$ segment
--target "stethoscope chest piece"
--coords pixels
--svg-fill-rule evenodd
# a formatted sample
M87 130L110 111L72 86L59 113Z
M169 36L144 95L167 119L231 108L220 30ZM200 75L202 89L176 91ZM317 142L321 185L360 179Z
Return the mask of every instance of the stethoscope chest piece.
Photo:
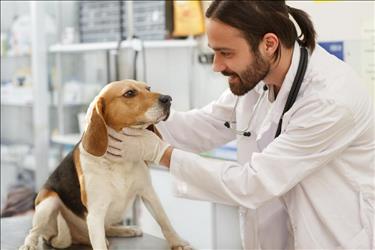
M300 58L298 67L297 72L295 77L286 103L282 114L279 121L276 133L275 138L281 133L281 127L283 119L283 115L289 110L294 103L296 99L304 77L306 71L308 59L308 53L306 47L300 47ZM236 123L232 122L234 117L235 112L238 104L239 97L238 96L234 107L232 113L231 117L229 121L225 121L224 126L229 129L233 130L236 134L246 136L244 137L249 137L253 134L249 130L252 119L255 113L257 113L259 104L263 97L265 93L268 89L266 85L263 85L263 92L256 103L246 129L241 131L231 127L231 123Z

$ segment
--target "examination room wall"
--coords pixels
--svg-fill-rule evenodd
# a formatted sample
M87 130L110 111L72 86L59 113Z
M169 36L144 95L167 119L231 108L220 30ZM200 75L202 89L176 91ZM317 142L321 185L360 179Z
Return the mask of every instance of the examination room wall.
M38 171L35 160L34 149L35 135L32 91L38 91L31 79L31 59L30 55L4 56L2 45L1 67L1 208L5 205L7 192L17 184L36 186L34 178ZM107 58L103 52L91 52L88 53L64 54L61 59L61 66L57 65L56 53L48 53L47 68L49 85L48 93L49 99L45 102L49 107L48 118L49 140L46 158L51 171L63 156L71 149L71 145L58 144L55 140L63 127L66 134L81 134L79 115L86 111L88 103L97 91L107 83L106 68ZM219 73L214 73L210 64L201 64L197 59L199 55L212 53L208 47L206 36L191 37L194 46L147 48L139 53L137 63L137 78L148 82L153 89L172 96L174 109L183 111L201 107L216 99L227 87L227 79ZM371 1L287 1L290 5L304 10L310 14L315 25L318 35L318 42L331 43L331 52L340 54L362 77L371 94L375 97L375 57L375 35L374 20L375 4ZM237 248L240 244L238 234L238 221L236 208L219 205L215 206L207 202L183 200L174 198L170 189L171 181L168 172L154 169L152 175L155 188L159 194L166 211L177 231L198 249L217 248ZM77 26L76 7L75 2L63 1L59 3L64 17L57 19L56 3L46 1L45 9L51 25L45 25L48 30L48 47L58 42L58 25L65 32L65 28ZM30 15L29 2L1 1L1 33L7 35L13 24L15 15L21 16ZM134 51L125 48L120 55L120 78L133 78ZM145 232L159 237L163 237L158 226L147 211L142 207L140 211L142 227ZM62 108L63 120L59 119L57 100L61 91L66 94L64 100L71 103ZM27 75L23 87L18 87L15 92L9 93L9 82L17 82L19 77ZM60 73L63 88L57 82ZM84 103L78 102L79 97L84 99ZM84 92L88 95L78 95Z

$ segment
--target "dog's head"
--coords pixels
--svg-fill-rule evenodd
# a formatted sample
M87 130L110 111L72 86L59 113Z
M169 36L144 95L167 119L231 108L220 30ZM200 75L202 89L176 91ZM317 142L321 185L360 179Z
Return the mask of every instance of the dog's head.
M170 96L150 91L150 87L144 83L132 80L124 80L122 81L112 82L104 87L95 99L88 111L88 122L82 140L83 146L88 153L97 156L103 156L107 149L108 141L107 126L117 131L121 131L125 127L140 128L147 128L154 130L152 125L168 118L172 99Z

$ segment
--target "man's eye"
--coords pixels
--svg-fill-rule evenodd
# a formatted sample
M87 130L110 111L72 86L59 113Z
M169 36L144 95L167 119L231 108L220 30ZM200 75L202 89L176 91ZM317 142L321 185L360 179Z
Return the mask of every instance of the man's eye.
M126 91L123 95L125 97L132 97L136 95L136 91L134 90L130 90Z
M220 52L220 54L225 57L231 56L230 55L230 53L228 52Z

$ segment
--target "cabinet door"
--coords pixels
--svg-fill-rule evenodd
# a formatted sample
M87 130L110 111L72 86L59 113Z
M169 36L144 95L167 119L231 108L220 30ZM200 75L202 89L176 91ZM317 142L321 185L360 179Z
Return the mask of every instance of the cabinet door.
M214 249L213 240L214 240L213 233L213 207L211 203L184 199L174 197L172 193L172 180L168 171L151 168L151 173L153 186L157 194L172 225L179 235L190 243L195 249ZM139 219L142 230L146 233L159 237L163 237L159 226L142 203Z
M241 249L241 242L240 237L237 207L229 206L207 202L178 198L173 195L172 190L172 179L168 171L151 168L151 172L154 189L157 193L162 204L173 226L180 236L191 243L194 248L201 249ZM141 204L141 209L139 217L140 224L145 233L148 233L159 237L163 237L160 228L145 207Z

